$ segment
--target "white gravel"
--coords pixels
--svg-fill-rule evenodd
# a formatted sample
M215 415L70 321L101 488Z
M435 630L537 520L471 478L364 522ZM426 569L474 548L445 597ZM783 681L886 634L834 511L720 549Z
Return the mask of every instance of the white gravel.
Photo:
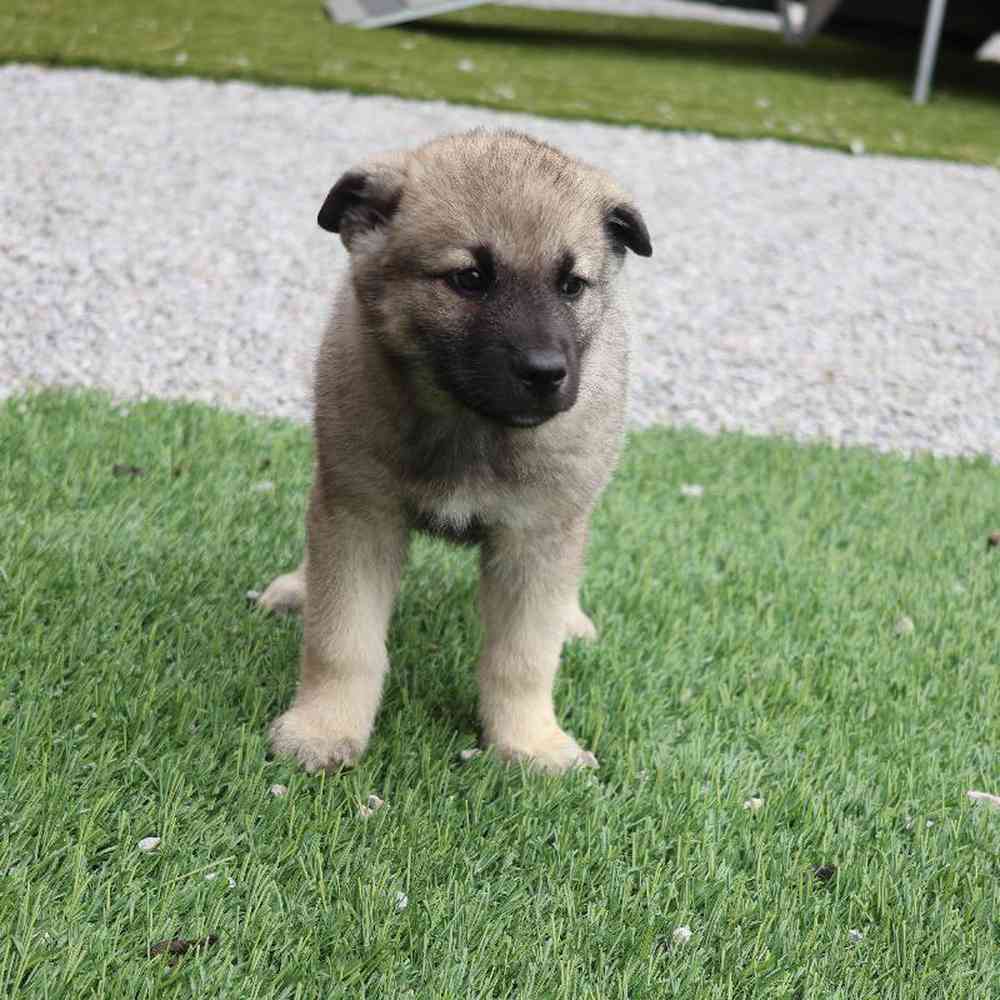
M0 67L0 394L45 383L97 385L127 396L187 397L268 414L308 417L308 361L346 257L339 241L316 228L316 210L340 171L377 150L416 143L442 132L495 123L519 126L609 170L633 190L654 237L654 258L629 261L635 315L632 419L837 440L903 450L1000 454L1000 172L991 168L834 153L767 141L736 142L695 135L565 122L444 105L185 79L162 81L104 73Z

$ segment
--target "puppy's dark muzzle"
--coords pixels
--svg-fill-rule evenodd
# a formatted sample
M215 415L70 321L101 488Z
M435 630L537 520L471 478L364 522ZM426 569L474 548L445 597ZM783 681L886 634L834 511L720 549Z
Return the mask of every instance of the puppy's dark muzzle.
M567 360L559 350L532 350L519 354L514 360L512 366L513 373L532 396L540 400L548 399L559 392L566 379L568 371Z
M507 383L509 395L503 418L505 422L513 426L524 427L536 426L571 408L576 401L578 385L575 356L571 349L550 342L542 345L516 348L509 354Z

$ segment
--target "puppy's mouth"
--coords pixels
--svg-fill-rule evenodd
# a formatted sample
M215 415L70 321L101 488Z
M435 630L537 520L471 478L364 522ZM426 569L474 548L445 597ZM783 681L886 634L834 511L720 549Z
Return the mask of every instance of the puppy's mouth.
M576 402L577 393L575 384L564 394L544 400L525 399L521 393L513 394L514 398L500 394L494 397L478 398L462 393L453 393L454 398L481 417L495 424L514 429L531 429L541 426L557 416L570 410Z
M500 421L514 428L533 428L539 426L552 418L556 414L513 414Z

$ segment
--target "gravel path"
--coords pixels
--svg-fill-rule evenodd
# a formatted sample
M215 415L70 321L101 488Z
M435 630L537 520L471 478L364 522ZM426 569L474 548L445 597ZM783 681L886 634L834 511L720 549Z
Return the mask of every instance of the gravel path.
M308 361L346 257L338 241L315 227L315 214L330 185L353 162L379 149L418 142L441 132L485 124L515 124L605 167L634 191L654 236L654 258L629 262L635 316L632 420L830 438L888 449L1000 454L1000 172L988 168L832 153L766 141L746 142L548 120L426 103L192 80L158 81L99 72L0 67L3 142L0 146L0 395L37 383L98 385L121 394L195 398L263 413L308 417Z

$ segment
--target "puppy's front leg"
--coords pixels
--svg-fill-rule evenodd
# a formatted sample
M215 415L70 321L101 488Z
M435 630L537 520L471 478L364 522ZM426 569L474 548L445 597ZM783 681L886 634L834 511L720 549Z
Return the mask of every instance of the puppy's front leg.
M562 645L570 629L578 626L577 588L582 567L587 524L581 522L543 537L501 529L482 547L480 600L485 638L479 667L480 707L484 745L493 746L504 759L530 761L543 770L555 773L577 766L597 767L597 759L560 728L555 718L552 691Z
M407 531L401 515L371 509L358 513L345 507L324 505L314 491L308 521L304 629L300 684L293 705L271 725L271 739L274 752L295 756L308 772L354 764L365 750L373 727L388 663L385 642L387 627L405 556Z

